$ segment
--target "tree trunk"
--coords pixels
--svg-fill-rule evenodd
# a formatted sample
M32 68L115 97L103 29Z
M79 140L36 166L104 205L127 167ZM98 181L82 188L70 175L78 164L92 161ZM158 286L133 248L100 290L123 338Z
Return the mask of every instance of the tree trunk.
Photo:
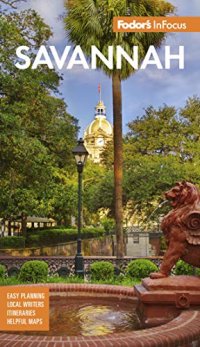
M116 237L117 241L116 254L117 258L120 258L124 256L124 248L123 227L123 216L122 193L122 189L123 167L122 169L123 163L123 153L122 130L122 107L121 84L120 72L114 72L112 78L113 100L113 114L114 136L114 187L115 205L115 209Z
M11 225L11 221L9 218L8 223L8 236L12 236Z
M26 238L27 230L27 217L23 212L21 216L22 226L22 236Z

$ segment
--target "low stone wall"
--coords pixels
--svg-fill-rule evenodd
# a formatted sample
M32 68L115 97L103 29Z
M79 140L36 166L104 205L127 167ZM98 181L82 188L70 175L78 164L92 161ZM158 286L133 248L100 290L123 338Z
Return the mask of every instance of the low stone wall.
M196 347L200 346L200 311L187 311L182 313L176 318L170 322L164 325L150 329L131 332L127 332L102 336L73 336L69 337L63 336L25 336L14 334L0 333L0 347L82 347L162 347ZM123 298L134 298L134 293L133 288L123 287L117 286L77 284L72 285L60 284L44 285L50 287L50 292L55 293L65 292L67 296L71 293L90 295L116 296Z
M67 274L70 275L74 274L75 270L74 261L74 257L62 257L64 256L56 257L20 257L0 256L0 264L5 265L9 276L11 276L18 272L21 267L26 261L35 260L42 260L48 263L49 269L49 275L53 275L57 273L61 270ZM115 267L123 271L131 260L138 259L137 257L125 257L121 259L116 259L116 257L102 257L84 257L84 269L86 273L88 272L91 264L96 261L108 261L114 264ZM149 259L159 266L162 259L162 257L145 257L145 259Z
M70 242L49 246L33 247L29 248L17 249L0 249L0 254L4 254L10 256L26 257L33 256L31 257L38 256L73 256L76 252L77 246L77 242L73 241L75 242ZM107 236L103 237L90 239L82 239L82 252L84 256L102 255L103 256L112 256L114 251L114 247L113 240L111 236Z

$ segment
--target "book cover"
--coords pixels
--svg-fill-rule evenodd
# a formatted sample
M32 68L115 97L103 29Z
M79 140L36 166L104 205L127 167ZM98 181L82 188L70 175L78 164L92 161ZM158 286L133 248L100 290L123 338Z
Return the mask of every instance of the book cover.
M0 300L2 307L2 314L0 318L0 346L13 346L18 340L28 346L46 341L55 346L63 344L67 346L90 345L90 337L95 336L96 345L113 346L124 331L131 334L141 326L135 312L134 295L129 288L154 272L158 273L162 254L167 250L160 225L162 218L170 209L163 194L180 182L189 181L197 187L200 183L199 155L200 145L199 51L200 31L200 5L198 1L160 0L122 1L92 0L57 1L43 0L0 0L0 241ZM179 263L176 274L198 274L198 269ZM112 334L114 341L101 342L99 337ZM144 272L140 271L140 262L132 265L135 258L142 258ZM134 345L124 340L120 346ZM104 285L116 286L108 288L109 296ZM109 303L111 293L113 304Z

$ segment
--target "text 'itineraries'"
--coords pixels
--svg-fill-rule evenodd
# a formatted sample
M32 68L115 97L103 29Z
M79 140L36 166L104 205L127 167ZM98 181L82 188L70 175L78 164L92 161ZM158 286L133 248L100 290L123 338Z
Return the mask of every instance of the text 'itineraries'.
M7 286L9 287L0 287L0 303L1 307L0 324L0 331L49 331L49 289L42 286L18 286L20 287L12 286L13 287Z

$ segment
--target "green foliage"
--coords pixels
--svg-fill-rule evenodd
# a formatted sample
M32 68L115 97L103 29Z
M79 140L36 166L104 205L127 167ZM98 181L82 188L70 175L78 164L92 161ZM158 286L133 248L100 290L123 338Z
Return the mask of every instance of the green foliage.
M101 223L104 228L104 229L107 234L112 233L114 230L115 224L114 219L106 217L105 217L101 219Z
M138 259L131 261L128 265L126 270L126 274L131 277L138 278L143 278L148 277L151 272L155 272L158 271L158 267L151 261L147 259Z
M76 142L77 130L77 120L67 113L64 101L57 97L59 85L61 78L55 71L42 66L35 70L30 69L20 70L15 67L16 59L16 47L22 45L30 46L30 56L34 59L38 46L45 45L51 34L51 30L43 21L41 17L33 10L19 12L6 12L1 16L0 29L1 33L0 44L0 92L1 96L0 133L0 174L1 178L0 185L0 216L5 217L24 215L33 215L42 216L47 215L58 216L58 220L61 220L60 214L70 213L74 207L73 201L75 194L71 187L72 183L66 176L70 170L70 177L75 169L74 161L71 151ZM69 202L65 205L64 194ZM64 203L66 208L64 213Z
M137 220L141 220L142 225L147 224L150 215L152 220L158 221L159 215L164 214L168 211L169 207L165 205L160 209L152 213L162 200L164 192L173 186L176 182L184 179L200 185L200 173L199 169L200 163L200 126L199 117L196 116L200 109L200 97L188 98L184 107L178 110L174 107L165 105L156 109L151 106L146 109L142 117L136 119L129 124L130 131L124 140L124 168L123 191L123 206L128 205L128 209L137 215ZM102 208L109 209L110 216L114 216L113 189L113 170L112 168L113 160L111 144L102 154L104 166L101 167L101 174L93 172L97 179L96 183L90 176L90 180L85 186L85 204L90 212L95 212Z
M195 275L193 276L197 275L200 276L200 269L198 269L190 265L182 260L179 260L176 264L175 268L173 272L176 275Z
M23 282L38 283L43 282L43 283L47 281L48 269L48 264L46 263L47 262L34 260L35 261L28 261L23 264L20 270L19 279Z
M53 230L44 230L40 232L39 233L39 243L43 245L53 244L60 243L66 243L64 242L75 240L77 237L77 232L73 229L67 229L69 230L61 229L55 229Z
M174 11L174 6L167 1L154 0L150 2L145 0L137 1L115 0L104 1L98 0L66 1L67 14L65 20L65 25L69 41L76 45L81 46L88 59L90 59L91 53L91 45L94 45L108 58L109 53L108 46L112 46L114 53L113 66L111 70L99 59L97 59L97 68L101 68L107 75L112 76L113 101L114 137L114 141L116 144L114 151L114 167L115 187L122 187L122 165L123 161L122 134L121 128L122 120L122 108L121 81L128 78L136 70L124 59L122 60L121 69L117 69L117 52L116 48L119 44L131 57L134 44L138 46L139 60L139 65L148 51L150 46L160 47L163 40L166 35L165 33L130 33L115 33L112 29L114 16L165 16ZM123 239L122 202L123 198L121 189L115 189L115 198L119 203L115 205L115 219L116 225L117 247L116 249L117 255L123 256ZM113 178L110 184L109 180L104 180L102 188L106 188L107 194L100 188L102 183L98 184L97 197L93 201L101 202L90 206L95 206L99 208L104 207L110 208L112 216L114 216L113 209L113 194L109 188L113 183ZM101 206L105 204L105 198L107 205ZM111 199L106 200L107 196ZM95 196L93 191L93 198ZM113 176L109 175L109 178Z
M30 231L27 236L26 242L26 246L33 247L37 247L37 246L41 245L40 239L40 235L38 234L30 234Z
M105 168L89 161L88 161L84 171L85 176L84 183L84 204L89 212L93 213L102 208L110 208L111 205L114 206L113 199L113 192L110 187L113 187L113 172L107 172Z
M105 261L97 261L92 264L90 268L91 272L91 279L93 280L97 280L97 281L101 280L105 281L106 280L113 280L114 274L114 267L112 263Z
M60 229L55 229L39 230L31 232L30 230L28 233L26 242L26 246L30 247L39 246L37 247L48 245L55 245L59 243L65 243L71 241L76 241L77 239L77 230L76 228L72 229L58 228ZM86 239L91 238L103 236L105 232L103 228L83 228L82 231L82 239Z
M139 279L127 277L128 276L124 276L123 279L118 276L116 276L110 279L102 280L91 280L92 285L93 284L97 283L100 284L115 285L126 286L133 287L135 285L140 283L141 281Z
M52 276L48 277L47 282L48 283L84 283L84 278L83 278L79 276L62 277L50 277Z
M175 153L180 150L180 144L183 140L182 126L180 121L176 117L176 111L175 107L170 107L165 105L157 109L151 106L146 109L144 115L140 118L138 118L130 123L129 124L130 131L127 137L132 140L132 143L136 152L144 155L147 154L151 155L153 154L166 155L174 151Z
M0 264L0 279L2 279L6 277L6 267L4 265Z
M63 170L57 170L55 174L55 178L56 182L52 186L51 203L53 208L52 211L51 216L56 219L57 222L68 226L71 221L71 216L76 216L77 212L77 177L66 177L66 173L70 168ZM69 173L67 176L70 176Z
M6 277L4 278L0 278L0 286L4 286L15 285L19 285L23 283L24 282L21 282L18 278L14 277Z
M94 176L92 181L88 182L88 183L84 190L84 202L87 208L90 212L95 212L103 208L104 209L110 209L110 215L114 217L114 199L113 192L114 186L113 175L113 171L108 171L106 172L105 168L101 168L103 175L102 174L98 174Z
M66 28L69 39L76 45L80 45L88 57L90 57L91 49L91 45L95 45L107 58L108 54L108 46L115 46L120 45L125 49L128 54L132 55L132 46L137 45L139 49L140 63L151 44L158 48L166 35L163 33L150 33L152 34L140 33L114 33L112 27L113 17L118 16L164 16L174 11L174 6L165 1L154 0L150 2L145 0L138 1L114 0L107 1L81 0L83 1L75 0L66 2L67 12L65 20ZM97 67L102 69L106 74L111 75L116 71L120 74L120 79L126 79L135 71L124 59L122 62L122 68L119 72L116 67L116 59L114 59L114 65L113 70L109 70L98 58L97 63Z
M129 124L130 131L125 141L125 167L124 188L127 201L131 201L135 211L140 212L142 211L146 216L150 215L155 208L155 201L159 205L160 199L163 193L175 184L177 181L185 179L194 183L200 183L199 160L200 132L196 115L200 107L200 100L197 96L188 99L184 108L180 110L165 105L157 109L150 107L145 110L145 114L140 118L138 118ZM165 213L164 209L157 212L154 216L156 219L158 214Z
M128 277L124 277L124 278L120 280L116 277L112 279L95 281L93 280L89 282L87 280L87 284L91 283L92 284L96 283L101 284L108 284L113 285L128 286L132 287L135 285L140 283L140 281L136 279L133 279ZM48 277L47 279L47 283L85 283L83 278L75 276L71 276L71 277L64 278L60 277ZM0 286L11 285L19 285L24 283L25 282L18 280L20 279L13 277L9 277L11 278L5 277L7 278L0 278Z
M105 234L105 230L101 227L85 227L84 229L83 227L83 232L82 234L84 239L88 238L104 236Z
M149 216L157 221L159 215L167 212L167 205L163 205L162 209L158 209L152 216L152 213L162 200L164 192L173 186L176 182L184 179L200 185L200 173L199 169L200 161L200 124L198 114L200 107L200 98L195 96L187 100L185 106L178 110L174 107L165 105L161 107L155 108L151 106L146 109L143 116L129 123L129 132L124 140L124 167L123 190L123 204L125 208L128 203L128 208L137 214L140 218L143 224L147 223ZM87 207L90 212L95 212L102 208L109 209L111 217L114 215L113 186L113 171L112 166L113 160L111 144L102 154L104 166L101 167L101 173L91 171L90 179L85 186L85 202ZM97 178L96 182L92 179L92 175Z
M8 237L4 237L0 238L0 249L17 249L24 248L25 246L25 239L24 237L10 236Z

